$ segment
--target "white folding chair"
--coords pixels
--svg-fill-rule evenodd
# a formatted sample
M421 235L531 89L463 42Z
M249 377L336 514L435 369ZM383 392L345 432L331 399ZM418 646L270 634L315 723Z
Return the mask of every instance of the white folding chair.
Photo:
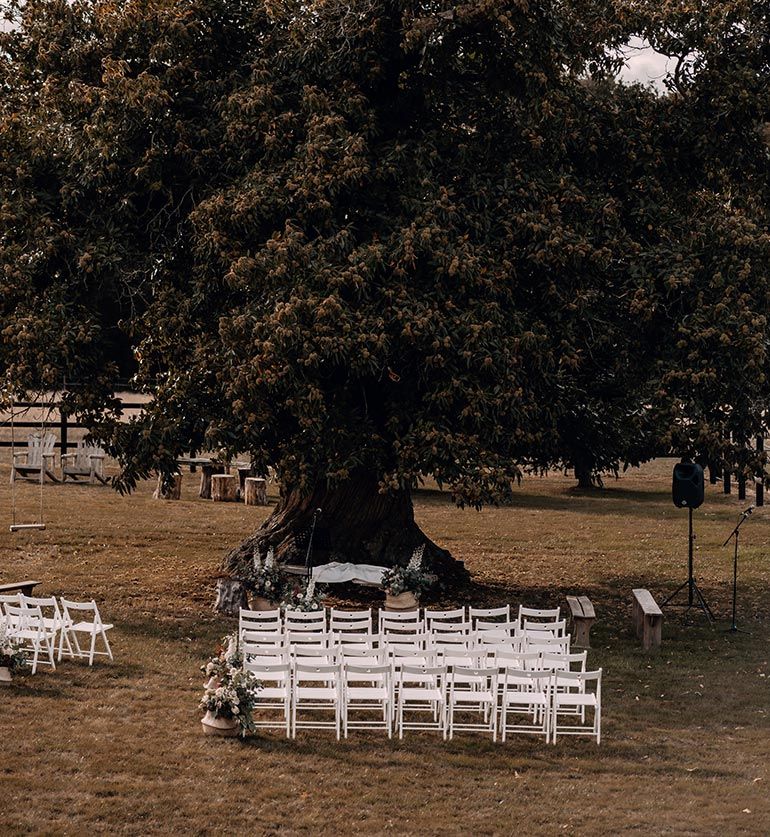
M26 606L16 606L6 603L5 608L7 622L6 627L6 632L9 637L17 641L21 650L32 658L31 673L35 675L38 664L50 665L54 671L56 667L54 655L56 644L56 632L46 627L44 617L40 607L34 605ZM47 659L40 658L43 651Z
M551 726L553 743L556 743L557 735L584 735L595 738L598 745L601 738L601 682L602 668L594 671L578 672L555 671L552 676L552 715ZM593 717L591 723L585 723L585 709L592 710ZM559 715L570 717L571 723L559 723ZM576 716L576 710L581 710L581 714ZM593 690L588 689L592 683L594 686Z
M447 670L446 666L431 666L409 665L403 663L395 669L397 688L397 726L400 740L405 730L439 730L446 740L446 684ZM420 715L417 719L408 720L407 713ZM428 719L423 718L426 712L431 713Z
M492 667L467 667L455 665L449 674L449 686L447 704L448 739L453 739L455 730L462 731L488 731L492 733L492 740L497 741L497 684L498 670ZM481 720L456 721L455 715L458 711L468 713L481 713Z
M390 623L397 622L406 622L415 624L420 626L421 631L424 627L424 622L419 609L410 611L390 611L380 608L378 614L378 630L382 633L382 626L384 619Z
M587 661L587 651L564 654L541 654L542 667L549 669L555 672L562 671L572 671L585 672ZM585 712L585 707L573 707L573 714L579 714L584 720ZM564 713L569 715L569 709L565 707ZM565 691L564 687L560 687L560 691Z
M521 625L525 619L532 621L537 620L554 621L560 618L560 607L549 609L539 609L531 608L520 605L518 612L518 621Z
M544 621L536 621L524 619L521 626L521 633L540 633L558 637L566 635L566 620Z
M294 648L304 646L324 648L330 648L334 643L334 635L328 632L314 631L303 631L288 629L285 634L287 647Z
M356 632L367 632L371 633L373 629L373 615L371 609L366 609L349 611L332 607L330 610L330 630L335 633L352 630ZM350 627L351 624L357 627Z
M61 598L64 623L64 630L73 644L75 657L88 658L89 665L93 665L94 656L108 656L110 660L114 660L107 636L107 631L112 629L114 625L103 622L95 601L85 602L75 602ZM90 639L90 647L88 651L84 651L81 647L78 638L78 634L86 634ZM96 642L99 637L102 641L105 651L96 651ZM77 618L78 614L88 614L92 614L91 619Z
M341 649L347 648L368 649L379 647L381 643L380 634L364 633L342 632L340 633L333 633L333 644Z
M322 663L312 662L306 657L295 659L293 669L293 680L291 718L291 734L294 739L298 729L334 729L338 741L340 736L342 712L341 707L341 676L339 663ZM298 720L298 711L309 712L334 712L334 720L314 719L306 719Z
M254 611L241 608L239 612L239 629L238 634L240 638L245 631L260 633L280 633L283 628L280 609L261 611Z
M254 653L255 649L272 650L280 651L286 647L286 636L282 633L259 633L249 630L245 630L241 636L241 651L245 656L247 646L250 653Z
M570 634L563 637L541 636L542 632L527 632L523 634L523 647L525 651L533 653L548 654L570 654Z
M342 708L342 720L344 737L348 738L348 729L369 729L384 728L388 734L388 738L392 737L394 691L393 690L393 670L389 663L374 664L363 661L350 662L346 661L343 665L342 689L343 693ZM369 713L376 711L382 715L382 719L367 717L351 721L350 716L351 711L365 711Z
M501 622L510 622L510 605L506 605L498 608L477 608L469 607L468 618L475 627L478 620L484 620L488 621L494 619L500 619Z
M70 657L74 656L70 639L64 628L64 619L56 597L33 597L22 595L21 599L23 607L31 607L38 606L41 610L45 629L51 633L55 644L57 637L59 638L58 661L61 661L65 643L67 647L67 652Z
M501 708L501 740L505 741L508 732L541 735L548 741L550 730L552 676L550 671L542 670L533 670L517 667L505 667L500 678L502 685ZM510 714L514 716L513 721L509 721Z
M467 620L465 606L450 610L431 610L426 608L423 612L426 630L430 631L433 623L465 623Z
M277 662L265 663L261 657L257 657L250 659L244 659L243 670L253 674L259 679L261 686L257 693L254 711L274 710L278 708L281 712L280 719L254 719L254 726L260 728L278 728L285 729L287 738L291 737L291 707L292 685L292 669L287 659Z
M322 609L317 611L286 611L284 617L284 627L286 631L315 632L327 632L327 626L326 611Z
M8 616L6 610L6 606L9 605L12 607L23 607L22 596L21 592L16 594L4 594L0 595L0 625L12 626L12 621Z

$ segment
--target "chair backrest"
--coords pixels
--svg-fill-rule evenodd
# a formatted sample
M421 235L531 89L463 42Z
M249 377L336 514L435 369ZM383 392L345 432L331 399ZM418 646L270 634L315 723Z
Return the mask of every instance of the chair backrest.
M392 648L388 649L394 666L399 667L405 665L430 666L436 664L437 657L435 652L417 648L408 648L396 646Z
M519 628L518 621L494 622L479 620L475 624L475 630L478 632L488 632L497 635L507 635L512 636L516 634Z
M16 594L0 594L0 612L4 612L5 607L6 605L19 606L23 606L23 601L21 592Z
M579 671L583 672L586 670L587 654L587 650L582 652L562 654L558 654L542 653L542 663L544 668L549 668L555 671Z
M246 630L255 631L263 633L272 632L276 632L282 630L281 610L277 609L265 611L255 611L242 608L239 612L239 634Z
M485 666L470 666L456 665L451 668L448 675L450 690L452 693L457 685L466 686L473 683L474 690L489 690L496 691L498 672L497 668Z
M31 597L22 594L21 599L22 605L27 607L38 606L41 610L43 617L53 620L57 628L61 626L63 622L63 618L56 597Z
M76 446L74 454L74 466L78 469L90 469L92 456L104 456L104 450L99 446L85 440L81 439Z
M424 617L427 629L430 629L431 623L436 622L466 622L466 613L464 605L463 607L450 610L435 610L423 609Z
M371 663L383 664L389 661L389 656L386 648L362 648L343 645L338 648L340 657L343 662L350 661L364 661Z
M333 644L343 648L372 648L380 645L381 640L379 634L363 633L343 632L339 633L333 632Z
M471 622L448 622L435 621L427 625L428 632L435 635L440 634L468 634L472 628Z
M254 634L251 632L246 632L241 642L241 651L244 657L249 656L261 656L266 652L283 652L286 648L284 639L281 635L275 634Z
M522 670L543 670L542 655L538 652L515 652L504 650L500 650L495 653L495 662L501 668L508 668Z
M298 660L295 660L293 668L295 686L301 681L323 681L339 683L339 679L341 672L341 665L337 662L313 662L306 658L302 658Z
M343 664L343 674L345 682L370 682L388 685L392 676L392 668L389 664L361 662L351 662L345 661Z
M401 621L423 623L419 609L408 611L390 611L380 608L378 615L378 621L381 626L384 619L392 622Z
M89 612L93 614L93 622L95 626L101 626L102 620L96 603L93 599L89 602L75 602L61 598L61 605L65 622L75 622L72 616L72 612L78 613L87 613Z
M326 631L326 610L310 611L292 611L286 610L284 617L284 624L286 628L308 632L315 631Z
M337 663L339 656L339 649L332 647L326 647L310 645L294 645L289 647L289 653L293 659L300 659L313 658L321 661L325 660L329 662Z
M508 691L509 687L513 687L517 691L548 691L552 681L552 676L550 671L542 669L533 669L521 668L513 666L504 667L500 676L500 680L504 689L504 693Z
M402 648L406 650L422 650L425 646L426 638L424 634L381 634L381 644L385 647L393 649L398 648Z
M26 631L35 631L42 633L44 627L42 610L38 606L34 605L26 606L8 604L5 607L7 621L14 626L14 629Z
M336 620L332 617L329 628L331 632L338 634L349 632L354 633L371 633L372 629L372 625L371 620Z
M560 615L560 608L546 609L540 609L528 608L520 604L518 614L518 619L520 623L525 619L532 620L538 619L543 620L558 620Z
M54 453L56 438L54 434L50 433L43 434L33 433L28 436L27 445L27 465L37 467L42 467L45 463L45 459Z
M424 623L420 620L394 620L387 618L382 618L379 623L379 634L402 633L422 633L424 629Z
M264 663L259 660L245 660L243 668L258 677L260 681L273 683L284 686L288 688L291 682L291 666L289 662L285 661L274 663Z
M476 608L470 607L468 619L475 624L477 620L489 620L498 618L503 622L510 622L510 604L504 606L495 608Z
M597 670L581 672L569 671L555 671L552 676L552 681L555 688L564 687L568 689L577 689L586 690L589 683L595 683L595 691L600 694L601 684L602 668Z
M290 629L285 632L286 643L290 648L306 646L326 648L334 644L334 635L328 632L316 631L292 630Z
M473 650L470 651L466 650L450 648L444 648L439 650L439 658L443 664L449 667L457 666L474 667L476 668L485 667L488 659L486 653Z
M371 633L373 626L373 615L371 609L353 610L345 610L332 607L330 610L330 627L332 631L355 630L360 631L361 627L349 628L345 626L352 624L358 626L362 626L365 622L369 626L364 629Z
M290 657L288 648L275 648L275 649L256 647L252 647L247 650L243 648L244 669L249 665L281 665L290 663Z
M402 687L406 684L421 686L432 688L440 687L445 684L448 670L446 666L442 665L417 665L404 663L396 669L396 679Z
M566 620L550 621L541 621L541 622L524 619L521 626L522 633L533 632L548 633L553 636L564 636L566 633Z
M570 636L559 637L547 636L534 636L530 633L523 636L525 651L553 654L570 654Z

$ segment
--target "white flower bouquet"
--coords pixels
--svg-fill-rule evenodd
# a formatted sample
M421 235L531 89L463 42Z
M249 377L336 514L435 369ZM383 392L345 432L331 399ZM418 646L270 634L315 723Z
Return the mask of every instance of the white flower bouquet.
M245 575L243 580L245 588L255 595L263 597L271 601L280 601L285 591L286 583L285 577L275 560L273 549L271 546L263 560L259 554L255 554L251 565Z
M292 588L284 598L282 602L282 607L288 611L308 612L321 610L323 606L322 601L325 592L324 588L317 586L315 580L311 577L304 587L300 586Z
M429 587L433 578L423 570L422 562L425 546L424 543L414 550L407 566L395 566L384 571L382 578L382 584L385 592L392 596L396 596L408 591L418 599Z
M27 665L27 660L15 639L9 635L5 624L0 624L0 667L6 667L12 672L19 670Z

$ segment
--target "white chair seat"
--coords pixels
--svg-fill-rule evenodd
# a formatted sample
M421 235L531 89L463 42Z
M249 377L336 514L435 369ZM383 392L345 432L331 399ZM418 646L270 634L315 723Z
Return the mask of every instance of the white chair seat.
M354 700L381 699L389 698L389 690L384 686L347 686L347 693L348 697Z
M295 694L301 699L325 700L336 701L338 696L337 688L333 686L325 687L305 686L299 685L295 687Z
M85 621L67 625L69 631L70 630L92 633L94 627L94 623ZM100 627L105 630L109 630L113 628L113 625L104 623Z
M554 696L554 703L555 707L566 706L578 706L595 707L597 704L596 695L593 693L560 693L556 692Z
M410 687L401 685L399 693L404 701L442 701L444 696L441 690L437 688L428 688Z

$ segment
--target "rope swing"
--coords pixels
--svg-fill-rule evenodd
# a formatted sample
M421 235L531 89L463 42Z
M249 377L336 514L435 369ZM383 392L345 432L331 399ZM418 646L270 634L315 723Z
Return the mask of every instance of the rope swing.
M11 533L27 530L45 530L44 513L43 485L46 467L43 445L46 424L45 419L45 411L41 409L40 448L39 477L39 508L37 521L33 523L17 523L17 504L15 462L16 455L15 432L15 416L16 408L15 399L11 395L10 410L11 444L11 503L12 521L9 529ZM43 397L41 393L40 402L42 408L43 404ZM51 406L49 405L47 416L50 416Z

